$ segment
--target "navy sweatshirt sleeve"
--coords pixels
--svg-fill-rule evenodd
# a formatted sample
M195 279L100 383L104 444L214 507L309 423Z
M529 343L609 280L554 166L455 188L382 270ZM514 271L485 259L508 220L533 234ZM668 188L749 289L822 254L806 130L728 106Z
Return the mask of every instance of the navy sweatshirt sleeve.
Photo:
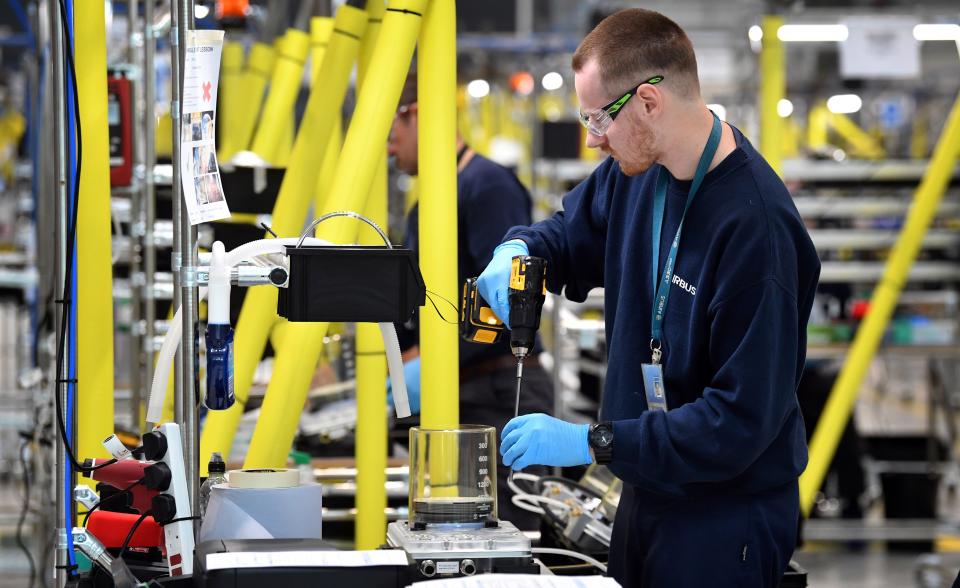
M607 225L606 210L608 198L607 184L608 177L615 182L616 178L611 177L613 159L609 159L564 197L562 210L556 213L550 218L528 227L513 227L504 240L520 239L527 243L531 255L546 258L548 265L547 274L548 290L558 294L565 286L567 299L583 302L591 289L603 285L604 275L605 237Z

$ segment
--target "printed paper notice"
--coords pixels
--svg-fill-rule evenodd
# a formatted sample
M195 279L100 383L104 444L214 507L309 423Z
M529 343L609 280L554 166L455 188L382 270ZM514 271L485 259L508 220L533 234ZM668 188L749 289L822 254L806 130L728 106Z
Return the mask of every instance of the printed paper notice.
M229 217L230 213L224 194L216 158L215 135L217 94L220 63L224 32L208 30L187 31L187 40L181 113L181 156L180 167L184 201L192 225Z

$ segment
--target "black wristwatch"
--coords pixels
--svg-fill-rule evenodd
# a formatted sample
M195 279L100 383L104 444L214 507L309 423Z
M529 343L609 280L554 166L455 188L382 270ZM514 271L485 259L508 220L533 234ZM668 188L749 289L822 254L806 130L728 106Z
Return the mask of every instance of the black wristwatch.
M591 424L588 435L588 442L598 464L607 464L612 461L614 432L612 423L608 422L602 423Z

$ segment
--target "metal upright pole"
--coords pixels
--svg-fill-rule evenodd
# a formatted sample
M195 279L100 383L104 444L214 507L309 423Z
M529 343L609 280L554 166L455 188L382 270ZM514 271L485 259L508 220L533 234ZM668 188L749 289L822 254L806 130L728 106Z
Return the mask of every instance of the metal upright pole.
M174 120L174 170L177 175L173 192L180 213L174 224L180 224L179 245L181 266L179 283L183 330L181 349L180 393L177 398L178 422L181 426L184 448L184 457L190 498L193 512L199 512L199 437L197 429L197 409L198 405L197 388L195 331L197 322L198 292L196 281L197 252L196 247L196 228L191 226L186 207L182 205L182 187L177 169L180 161L181 145L180 118L182 114L182 89L187 30L192 27L193 0L174 0L177 6L173 14L171 33L177 37L177 57L179 61L176 79L179 86L175 95L179 107L177 111L178 115Z
M179 14L179 0L170 0L170 23L169 38L171 46L171 100L170 111L172 131L172 174L171 191L173 235L171 257L171 268L174 283L173 296L173 309L182 308L181 288L181 273L182 259L181 242L182 220L181 210L183 206L180 164L181 152L181 65L182 65L178 30ZM184 393L182 387L183 357L184 345L180 344L176 352L174 366L174 420L182 427L184 421L182 397ZM183 332L182 343L192 339L193 333L191 329Z
M128 61L134 74L129 76L133 85L132 111L133 119L131 138L133 145L133 176L130 197L130 215L129 230L131 261L129 278L130 288L131 319L130 324L130 372L129 376L130 390L130 424L132 430L140 432L143 372L142 367L142 348L143 342L140 324L142 313L143 283L141 238L143 234L142 209L143 205L143 183L142 108L142 69L139 65L142 36L137 30L139 25L138 10L139 0L128 0Z
M64 301L67 293L64 288L67 260L68 215L67 172L67 111L65 102L64 57L64 33L57 0L48 0L51 36L50 64L52 73L51 84L48 88L53 104L54 118L51 123L54 128L53 155L55 180L54 191L56 202L56 258L57 278L54 285L57 300ZM56 434L56 530L55 579L57 588L61 588L66 585L68 558L65 535L71 523L67 515L67 504L70 499L65 488L66 449L61 435ZM59 326L70 309L61 303L56 305L54 332L56 336L57 350L61 346ZM67 380L67 362L63 360L61 368L56 375L56 380ZM55 394L61 395L61 405L66 408L59 384L55 384ZM65 421L70 422L72 415L64 415Z
M156 39L153 26L154 12L154 0L145 0L144 5L144 45L142 82L143 86L143 99L144 189L143 266L144 270L143 295L144 306L143 357L141 363L143 370L142 382L149 382L153 366L156 313L154 290L156 270L156 251L154 241L154 227L156 220L154 169L156 160L155 145L156 118L155 113L155 86L156 76L154 66Z

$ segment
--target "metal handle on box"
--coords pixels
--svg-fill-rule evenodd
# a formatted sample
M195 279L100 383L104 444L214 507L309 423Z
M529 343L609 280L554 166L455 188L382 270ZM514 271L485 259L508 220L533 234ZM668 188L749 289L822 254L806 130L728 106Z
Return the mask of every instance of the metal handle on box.
M314 220L301 235L295 248L300 248L310 232L314 230L319 224L331 218L338 217L350 217L364 222L376 231L389 249L393 249L393 246L385 232L372 220L358 213L350 211L336 211L321 216Z

